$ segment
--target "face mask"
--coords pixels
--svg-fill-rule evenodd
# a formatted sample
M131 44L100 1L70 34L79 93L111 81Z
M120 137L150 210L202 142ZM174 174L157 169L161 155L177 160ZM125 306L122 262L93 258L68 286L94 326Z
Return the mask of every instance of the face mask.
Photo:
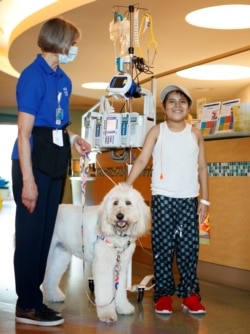
M59 54L59 63L62 64L66 64L73 61L75 59L78 52L78 47L76 46L71 46L69 50L68 54Z

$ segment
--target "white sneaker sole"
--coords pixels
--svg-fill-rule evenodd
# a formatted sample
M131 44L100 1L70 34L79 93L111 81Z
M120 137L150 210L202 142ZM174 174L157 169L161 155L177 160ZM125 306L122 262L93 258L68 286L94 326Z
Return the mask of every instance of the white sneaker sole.
M18 323L34 325L47 327L60 325L64 323L64 319L60 319L52 321L42 321L34 320L26 318L16 317L16 322Z
M192 314L204 314L207 312L204 310L200 310L194 311L190 310L187 306L183 305L182 306L183 310L187 311Z
M163 310L161 311L155 310L155 313L160 314L164 314L168 315L172 314L172 311L167 310Z

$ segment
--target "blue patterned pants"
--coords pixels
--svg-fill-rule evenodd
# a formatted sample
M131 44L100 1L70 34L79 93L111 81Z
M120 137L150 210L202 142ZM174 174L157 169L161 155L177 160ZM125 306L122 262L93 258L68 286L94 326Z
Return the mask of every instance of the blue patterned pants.
M198 202L196 198L171 198L155 194L152 198L152 248L154 259L154 273L155 283L154 300L156 301L162 296L172 296L175 292L178 297L186 297L192 293L199 293L199 284L197 276L197 268L199 248L199 235L197 209ZM174 256L176 259L177 267L179 272L180 280L178 285L175 284L173 272L173 266Z

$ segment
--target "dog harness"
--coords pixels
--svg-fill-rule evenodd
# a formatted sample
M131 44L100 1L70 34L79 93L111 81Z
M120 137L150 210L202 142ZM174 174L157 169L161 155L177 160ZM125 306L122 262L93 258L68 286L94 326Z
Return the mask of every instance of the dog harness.
M108 246L113 250L116 252L116 262L114 270L114 285L116 290L118 289L120 272L121 268L120 264L121 260L121 253L122 253L131 245L131 241L129 240L128 239L127 246L127 247L120 248L122 247L112 244L108 238L102 235L101 236L97 236L97 239L101 240Z

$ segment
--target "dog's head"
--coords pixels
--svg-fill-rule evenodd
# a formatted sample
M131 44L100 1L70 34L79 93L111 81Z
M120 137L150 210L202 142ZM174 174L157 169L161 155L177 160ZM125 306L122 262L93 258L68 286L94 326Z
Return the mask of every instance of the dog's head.
M145 203L141 194L131 186L124 183L121 183L110 190L104 198L100 206L100 213L98 229L100 234L107 236L118 235L122 236L127 235L136 239L148 232L150 220L150 209Z

